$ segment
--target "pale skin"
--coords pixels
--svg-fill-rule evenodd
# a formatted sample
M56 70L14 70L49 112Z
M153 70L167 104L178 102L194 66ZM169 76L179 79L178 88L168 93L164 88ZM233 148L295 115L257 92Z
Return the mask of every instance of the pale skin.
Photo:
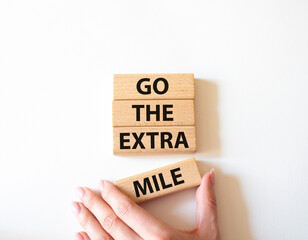
M101 196L99 196L90 189L85 187L77 187L77 193L81 202L73 202L73 210L79 223L83 227L84 231L75 234L75 240L100 240L104 239L109 240L113 239L118 240L142 239L149 240L186 240L190 239L197 240L220 240L220 236L218 228L216 200L214 191L215 175L213 168L211 171L205 174L202 178L201 184L198 188L196 194L197 207L196 216L196 227L189 231L177 229L159 220L146 211L123 194L111 183L107 181L101 181L100 186Z

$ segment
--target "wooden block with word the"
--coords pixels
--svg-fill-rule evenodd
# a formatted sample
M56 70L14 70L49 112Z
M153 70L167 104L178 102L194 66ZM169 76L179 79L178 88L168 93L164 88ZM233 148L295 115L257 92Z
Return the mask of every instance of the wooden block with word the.
M186 160L140 174L119 180L114 183L121 191L134 201L138 203L161 196L182 190L198 186L201 182L201 178L195 158L190 159Z
M144 153L163 153L186 152L196 152L196 139L195 126L176 126L172 127L113 127L113 150L114 154L121 154Z
M160 126L183 125L195 125L194 106L194 100L130 100L126 101L113 101L113 127L126 126Z
M144 99L194 99L195 95L194 84L194 74L114 74L114 100Z

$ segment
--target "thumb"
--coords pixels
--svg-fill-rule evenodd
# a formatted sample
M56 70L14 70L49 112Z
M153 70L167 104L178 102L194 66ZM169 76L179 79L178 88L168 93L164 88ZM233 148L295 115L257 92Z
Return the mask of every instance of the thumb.
M217 216L217 210L215 193L214 189L215 179L215 173L213 168L211 171L207 173L202 177L201 184L198 189L196 193L197 207L197 224L198 232L203 235L206 234L206 235L217 236L219 235L218 231Z

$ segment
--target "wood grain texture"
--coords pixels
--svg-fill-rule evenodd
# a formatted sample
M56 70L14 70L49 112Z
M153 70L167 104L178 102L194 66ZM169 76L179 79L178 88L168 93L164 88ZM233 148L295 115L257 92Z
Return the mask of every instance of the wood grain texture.
M164 153L187 152L196 152L196 139L195 126L178 126L176 127L113 127L113 151L115 155L126 154L153 153ZM169 139L169 136L173 136L170 139L170 144L162 139ZM136 138L139 138L142 144L136 144Z
M195 95L194 80L194 74L114 74L114 100L144 99L194 99ZM164 94L158 94L153 91L153 87L154 81L159 78L165 78L167 81L169 86L168 91ZM137 85L138 81L143 78L150 78L149 82L144 82L140 85L141 89L146 90L145 85L151 85L151 94L142 94L137 91ZM157 85L158 90L161 90L165 87L161 81Z
M126 126L158 126L191 125L195 125L194 106L194 100L130 100L126 101L113 101L113 127ZM148 110L153 111L159 111L158 115L159 119L158 120L156 114L151 114L148 117L147 114ZM164 121L164 116L168 118L168 119L172 118L172 121ZM144 106L141 108L136 106ZM137 116L137 112L141 113Z
M186 189L198 186L201 182L201 178L195 158L185 160L163 167L126 178L113 182L121 191L134 201L138 203L175 192Z

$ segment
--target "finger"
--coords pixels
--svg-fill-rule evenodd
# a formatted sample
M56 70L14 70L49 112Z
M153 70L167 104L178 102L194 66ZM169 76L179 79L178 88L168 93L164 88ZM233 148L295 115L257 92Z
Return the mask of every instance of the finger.
M75 234L74 239L77 240L91 240L87 234L86 232L79 232Z
M107 233L109 233L113 238L118 239L140 239L140 237L120 219L117 216L112 209L101 197L94 193L91 189L87 188L77 188L78 194L84 204L89 210L96 218Z
M87 233L89 237L93 240L107 239L110 240L112 239L103 229L98 221L93 215L83 204L84 203L73 202L72 204L74 212L80 225L82 226Z
M91 240L87 233L85 232L81 232L79 233L83 236L84 240Z
M100 181L101 193L103 198L112 208L116 215L120 218L131 228L144 239L168 239L169 234L175 232L175 229L168 225L160 221L153 216L135 203L125 195L118 190L113 184L107 181Z
M215 193L214 189L215 179L215 173L213 168L210 172L205 174L202 178L201 184L198 189L196 194L197 204L197 224L198 232L201 232L203 236L209 234L218 236L217 213L217 209Z

